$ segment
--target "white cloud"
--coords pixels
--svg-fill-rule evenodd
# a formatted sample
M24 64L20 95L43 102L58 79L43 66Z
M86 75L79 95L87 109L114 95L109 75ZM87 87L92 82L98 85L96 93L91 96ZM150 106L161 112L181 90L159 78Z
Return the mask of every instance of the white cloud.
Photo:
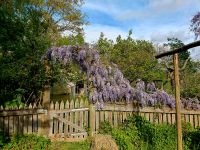
M166 42L167 40L167 38L177 38L182 41L185 42L186 42L191 39L191 35L190 34L185 31L187 30L179 29L181 30L174 29L176 30L166 31L168 32L164 31L166 32L160 32L152 33L151 38L152 41L154 42L163 43L161 42Z
M119 14L121 10L122 9L118 8L118 4L114 3L110 1L105 2L105 3L101 1L86 1L86 2L83 6L84 9L88 9L101 12L106 14L115 18L115 16L119 15Z
M200 60L200 47L196 47L194 48L189 50L192 58L195 60Z
M162 14L163 13L168 12L166 13L173 12L178 10L182 10L185 8L190 6L195 7L200 7L200 1L198 0L162 0L149 0L148 4L146 5L145 9L140 10L136 10L128 9L124 11L120 11L123 13L119 13L118 16L116 16L117 19L123 21L135 19L143 19L147 17L154 17Z
M97 24L93 24L89 26L86 26L84 27L85 35L86 42L89 42L90 43L98 40L99 37L101 32L103 32L106 38L113 40L115 40L118 35L121 35L123 38L127 36L128 35L128 31L125 31L118 27L105 25Z

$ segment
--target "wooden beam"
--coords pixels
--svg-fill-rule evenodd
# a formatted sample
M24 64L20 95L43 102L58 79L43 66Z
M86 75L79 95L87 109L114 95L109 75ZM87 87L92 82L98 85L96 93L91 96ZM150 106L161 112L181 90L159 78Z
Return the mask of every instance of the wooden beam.
M47 110L45 109L24 109L22 110L6 110L0 111L0 117L5 116L14 116L29 115L33 115L42 114L46 114L47 112Z
M199 46L200 46L200 40L198 41L196 41L183 46L179 48L175 49L174 50L162 53L155 56L156 59L166 56L176 54L174 53L179 53L187 50L191 48L193 48Z
M177 53L173 55L174 57L174 72L175 86L175 90L176 106L176 118L177 134L177 148L178 150L182 150L182 134L181 119L180 103L180 89L179 74L179 64L178 55Z

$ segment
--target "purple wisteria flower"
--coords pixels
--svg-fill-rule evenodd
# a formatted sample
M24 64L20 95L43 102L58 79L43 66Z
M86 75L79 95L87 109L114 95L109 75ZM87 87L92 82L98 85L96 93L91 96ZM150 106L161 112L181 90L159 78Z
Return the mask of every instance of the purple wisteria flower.
M81 71L85 71L90 89L89 94L89 101L96 105L97 109L102 109L105 102L115 102L123 100L127 103L129 103L136 100L140 107L161 105L166 106L171 108L175 108L175 99L172 95L168 94L164 91L160 91L156 89L155 83L153 82L148 83L146 87L144 81L138 79L136 84L136 88L131 87L129 81L125 78L124 78L123 74L119 69L116 64L107 65L101 64L99 53L95 50L85 47L77 48L77 46L65 46L61 47L50 48L46 53L41 59L42 63L44 59L50 60L54 63L58 62L64 65L75 62L79 64L81 68ZM200 104L198 99L181 99L180 105L188 109L200 109Z

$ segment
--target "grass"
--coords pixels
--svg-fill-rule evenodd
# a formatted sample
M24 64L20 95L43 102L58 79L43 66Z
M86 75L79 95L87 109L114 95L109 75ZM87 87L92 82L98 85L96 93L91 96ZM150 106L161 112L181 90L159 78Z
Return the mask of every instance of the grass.
M87 140L79 142L63 142L65 141L61 142L52 142L51 147L51 149L49 150L59 150L57 149L62 150L89 150L90 148L90 142Z

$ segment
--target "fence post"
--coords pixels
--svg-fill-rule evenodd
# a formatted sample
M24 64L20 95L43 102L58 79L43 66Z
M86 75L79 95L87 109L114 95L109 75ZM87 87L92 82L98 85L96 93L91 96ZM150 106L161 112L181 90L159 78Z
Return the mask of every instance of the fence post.
M43 114L41 114L37 117L40 117L38 118L39 123L38 128L39 126L38 130L38 133L41 135L48 136L49 134L50 125L49 124L50 120L49 119L50 117L49 116L50 100L50 86L45 86L43 94L43 96L42 107L47 111Z
M95 108L93 104L91 102L89 105L89 136L93 136L94 134L95 120Z

